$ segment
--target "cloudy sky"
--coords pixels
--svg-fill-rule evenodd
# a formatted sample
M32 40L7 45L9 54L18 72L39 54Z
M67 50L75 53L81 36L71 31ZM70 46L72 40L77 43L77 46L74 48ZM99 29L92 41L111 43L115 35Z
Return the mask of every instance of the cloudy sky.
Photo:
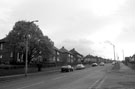
M73 48L74 48L79 52L84 55L91 54L101 56L107 58L113 58L113 46L108 42L110 42L115 45L116 51L116 55L119 56L120 60L122 59L122 50L124 50L125 57L126 56L132 56L135 52L135 0L0 0L0 39L4 38L9 31L12 30L13 25L19 20L25 20L30 21L34 20L38 20L40 21L36 23L40 27L44 34L44 35L48 35L55 44L56 48L60 48L63 46L69 50Z

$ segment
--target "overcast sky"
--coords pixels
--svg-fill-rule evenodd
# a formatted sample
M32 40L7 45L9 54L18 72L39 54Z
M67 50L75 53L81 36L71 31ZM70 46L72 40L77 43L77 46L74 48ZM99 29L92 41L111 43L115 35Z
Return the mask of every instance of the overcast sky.
M0 39L4 38L13 27L15 23L19 20L25 20L30 21L34 20L38 20L40 21L36 23L40 27L44 35L48 35L51 40L54 41L55 45L57 48L61 48L63 46L69 50L73 49L74 48L79 52L85 56L85 55L90 54L96 55L108 58L113 58L113 46L106 42L109 41L116 46L116 55L118 55L121 61L122 57L122 48L124 51L125 56L132 56L135 52L135 0L0 0Z

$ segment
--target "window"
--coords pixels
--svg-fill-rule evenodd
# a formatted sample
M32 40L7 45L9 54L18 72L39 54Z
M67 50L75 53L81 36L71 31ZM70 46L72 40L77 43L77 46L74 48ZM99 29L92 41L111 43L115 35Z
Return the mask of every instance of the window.
M59 55L59 52L57 52L57 55Z
M0 50L3 50L3 44L1 42L0 46Z
M0 58L2 58L2 55L0 55Z
M10 57L13 57L13 52L11 52Z

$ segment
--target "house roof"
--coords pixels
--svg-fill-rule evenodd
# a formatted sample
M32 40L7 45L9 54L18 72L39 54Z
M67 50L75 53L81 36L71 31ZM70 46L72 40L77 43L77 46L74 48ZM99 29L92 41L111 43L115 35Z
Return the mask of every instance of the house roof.
M83 56L83 55L76 51L74 47L72 50L70 50L71 53L75 55L78 55Z
M85 58L93 58L95 56L93 56L89 54L90 55L86 55Z
M67 53L71 54L71 52L69 52L66 48L65 50L64 46L59 50L63 53Z
M0 39L0 43L4 43L7 42L6 38L2 38L4 39Z
M60 50L54 46L53 47L54 50Z
M59 52L61 52L61 50L60 50L56 47L54 45L53 49Z

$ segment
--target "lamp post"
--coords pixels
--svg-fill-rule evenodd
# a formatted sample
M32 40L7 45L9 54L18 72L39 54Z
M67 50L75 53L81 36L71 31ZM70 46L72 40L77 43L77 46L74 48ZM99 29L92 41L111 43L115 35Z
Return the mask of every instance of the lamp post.
M28 58L27 60L28 56L28 38L26 38L26 46L25 44L26 48L26 52L25 65L25 76L27 76L28 66Z
M104 42L108 43L113 46L113 47L114 59L116 62L115 55L115 45L113 44L109 41L106 41Z
M115 57L115 45L112 44L114 53L114 60L116 60Z
M25 76L27 76L28 66L28 37L30 37L30 35L28 34L25 35L26 39L25 46L26 50L26 54L25 63ZM29 26L29 28L31 24L35 22L38 22L38 20L35 20L30 22Z
M123 61L124 59L125 61L124 50L122 50L123 57Z

